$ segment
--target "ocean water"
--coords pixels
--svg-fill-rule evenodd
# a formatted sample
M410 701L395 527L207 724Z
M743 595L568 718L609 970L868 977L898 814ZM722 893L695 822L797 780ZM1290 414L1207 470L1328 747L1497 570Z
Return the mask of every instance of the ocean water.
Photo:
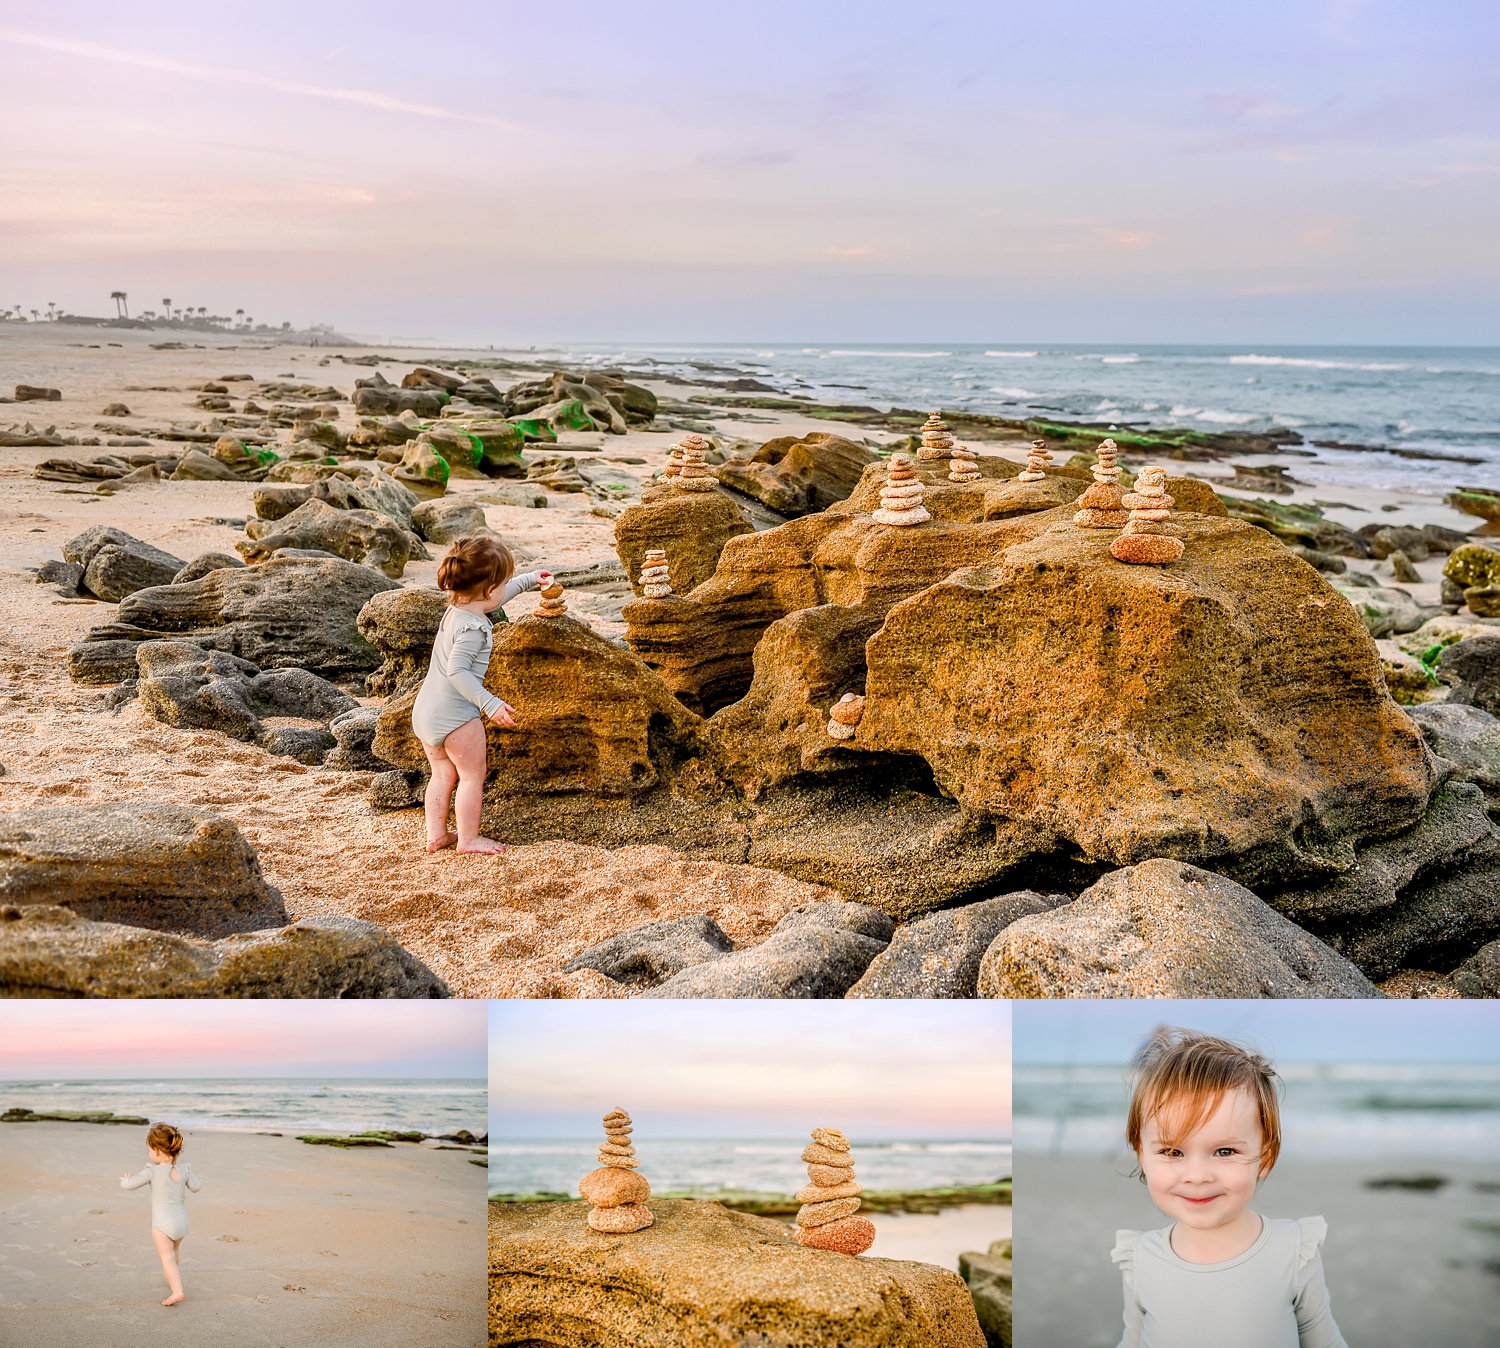
M1138 428L1182 427L1206 431L1291 429L1303 436L1309 455L1294 474L1312 483L1402 489L1438 496L1458 485L1500 487L1500 348L1192 346L1071 346L1015 343L998 345L750 345L567 347L527 354L529 360L553 355L576 366L612 366L696 378L752 377L788 395L880 407L965 410L1016 418L1039 417ZM1318 447L1312 441L1333 441L1367 448Z
M1278 1064L1285 1089L1281 1108L1284 1155L1354 1159L1429 1157L1500 1161L1500 1065L1357 1064ZM1013 1073L1013 1133L1017 1151L1056 1154L1124 1154L1124 1127L1129 1095L1120 1066L1015 1066Z
M791 1194L807 1182L805 1164L798 1158L808 1139L680 1139L642 1140L637 1133L635 1140L641 1170L656 1191L690 1191L709 1196L729 1189ZM1008 1142L899 1140L853 1143L857 1176L866 1188L880 1190L991 1183L1011 1174L1011 1148ZM576 1192L577 1181L597 1166L596 1153L601 1137L581 1139L501 1139L492 1141L489 1154L489 1193Z
M431 1134L448 1134L464 1128L479 1136L485 1132L488 1086L486 1079L418 1080L392 1079L268 1079L160 1080L0 1082L0 1111L19 1106L39 1112L105 1110L122 1115L138 1115L184 1127L237 1130L347 1132L369 1129L418 1130Z

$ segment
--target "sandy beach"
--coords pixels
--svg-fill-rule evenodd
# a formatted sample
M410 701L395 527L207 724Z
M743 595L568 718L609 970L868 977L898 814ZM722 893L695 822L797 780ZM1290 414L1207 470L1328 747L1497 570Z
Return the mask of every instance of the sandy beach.
M1322 1256L1334 1312L1346 1340L1360 1348L1406 1348L1415 1342L1450 1348L1480 1348L1493 1343L1500 1254L1500 1167L1413 1158L1406 1161L1280 1162L1260 1193L1257 1210L1275 1217L1324 1216L1330 1225ZM1019 1152L1016 1163L1015 1319L1017 1348L1112 1348L1120 1336L1121 1282L1108 1254L1117 1228L1157 1229L1167 1224L1139 1183L1127 1178L1127 1156L1113 1163L1084 1157L1056 1159ZM1369 1179L1438 1175L1448 1181L1436 1190L1367 1187Z
M0 390L22 382L59 388L62 399L0 408L0 422L99 440L98 446L0 448L0 811L48 805L152 801L210 808L232 820L256 849L268 881L282 892L291 919L345 914L380 924L462 996L620 996L626 988L594 971L560 972L574 954L643 923L705 913L739 946L758 943L789 910L836 893L769 869L690 859L667 846L597 847L559 840L513 847L503 858L424 853L420 810L377 813L365 800L371 774L308 766L214 732L175 729L152 718L134 701L106 710L102 689L72 683L66 665L67 648L114 615L115 604L59 596L25 572L60 556L63 542L91 524L111 524L183 558L232 549L254 512L251 483L151 480L99 495L91 485L37 480L34 464L52 457L91 458L106 451L107 427L123 421L141 428L208 421L192 404L203 382L234 374L334 386L346 394L375 368L393 382L423 360L493 352L375 351L379 367L345 364L362 353L250 343L226 333L187 335L197 349L152 350L150 332L0 324ZM568 567L615 562L614 521L584 492L552 492L545 509L486 504L485 520L515 547L522 566ZM611 464L642 482L661 469L683 422L663 413L650 431L568 433L555 450ZM1414 491L1339 490L1328 515L1354 527L1372 520L1469 528L1476 522ZM704 411L716 433L756 444L777 435L830 430L873 445L892 441L894 434L779 410ZM627 585L569 591L570 611L604 637L620 636ZM1444 556L1417 563L1421 582L1408 587L1418 601L1436 602ZM437 562L408 563L402 584L432 587ZM1025 443L1019 435L975 447L1020 461ZM448 496L461 501L493 486L486 480L453 480ZM1233 473L1225 462L1185 466L1184 470L1216 483ZM642 379L664 398L687 400L695 386ZM1390 584L1388 563L1349 560L1349 567ZM524 593L508 606L512 618L531 612L538 596ZM1325 489L1297 487L1290 501L1328 501ZM126 403L131 416L100 417L104 407ZM341 403L340 422L353 426L352 409ZM1296 467L1296 457L1260 456Z
M306 1145L289 1137L189 1129L183 1152L204 1184L187 1198L191 1229L180 1250L187 1301L163 1310L165 1286L151 1242L149 1197L120 1189L117 1176L140 1168L145 1159L144 1128L48 1122L5 1126L0 1142L0 1300L7 1346L37 1348L88 1343L113 1348L187 1348L210 1343L235 1348L298 1344L447 1348L485 1342L484 1177L468 1151L414 1145L353 1149Z
M877 1213L868 1215L878 1234L872 1252L883 1258L920 1261L958 1271L958 1255L967 1251L987 1251L991 1243L1012 1236L1012 1208L1008 1205L965 1205L933 1214Z

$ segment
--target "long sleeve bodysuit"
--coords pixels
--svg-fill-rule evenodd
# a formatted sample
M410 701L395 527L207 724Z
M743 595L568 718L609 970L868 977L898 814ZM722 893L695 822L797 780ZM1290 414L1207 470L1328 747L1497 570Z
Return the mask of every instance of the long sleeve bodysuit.
M1111 1255L1123 1276L1125 1330L1118 1348L1348 1348L1333 1318L1319 1252L1328 1228L1320 1216L1293 1221L1264 1219L1261 1234L1252 1247L1233 1259L1213 1264L1193 1264L1178 1257L1170 1246L1171 1228L1148 1232L1119 1230Z
M171 1179L173 1164L148 1163L141 1172L121 1178L122 1189L131 1190L150 1184L152 1201L152 1226L174 1240L183 1239L190 1229L185 1204L185 1191L199 1192L202 1181L193 1174L188 1163L179 1160L176 1164L178 1179Z
M503 701L483 686L493 646L493 627L488 617L452 607L444 615L434 642L431 662L412 709L412 730L424 744L441 745L450 733L478 716L491 716ZM539 584L537 571L512 577L503 591L502 604Z

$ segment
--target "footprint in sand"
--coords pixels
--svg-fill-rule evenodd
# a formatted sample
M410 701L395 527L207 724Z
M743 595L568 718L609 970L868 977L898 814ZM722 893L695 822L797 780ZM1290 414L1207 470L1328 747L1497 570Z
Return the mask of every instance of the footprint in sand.
M103 1215L106 1210L100 1209L96 1209L92 1210L88 1210L89 1215Z
M239 1243L240 1239L237 1235L219 1235L216 1239L221 1242L228 1243Z
M263 1304L268 1304L273 1300L268 1294L260 1294L255 1296L254 1300L258 1303Z
M337 1252L323 1250L319 1251L320 1255L331 1257L338 1257Z
M437 1279L444 1278L446 1275L440 1272L429 1272L421 1274L424 1278Z
M335 1191L334 1196L353 1196L352 1193L348 1193Z
M282 1289L290 1292L305 1293L307 1289L305 1287L291 1284L285 1284Z
M240 1210L236 1209L238 1210L233 1210L234 1215L247 1215L247 1210Z

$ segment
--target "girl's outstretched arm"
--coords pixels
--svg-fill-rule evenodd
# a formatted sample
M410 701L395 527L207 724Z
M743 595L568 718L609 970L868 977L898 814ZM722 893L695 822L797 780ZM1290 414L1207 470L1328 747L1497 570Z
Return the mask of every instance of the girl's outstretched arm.
M484 687L480 676L475 673L475 666L480 665L485 639L484 634L476 628L469 628L458 633L453 641L446 667L441 670L455 690L484 716L492 716L503 704L502 700Z
M148 1166L138 1173L133 1175L128 1174L120 1178L120 1185L122 1189L133 1190L144 1186L150 1183L150 1167Z
M519 594L539 587L541 583L541 576L552 574L544 570L539 570L518 574L507 582L502 592L502 604L508 602Z
M184 1162L183 1167L185 1178L185 1185L188 1190L194 1192L201 1190L202 1184L201 1180L193 1173L190 1163Z

